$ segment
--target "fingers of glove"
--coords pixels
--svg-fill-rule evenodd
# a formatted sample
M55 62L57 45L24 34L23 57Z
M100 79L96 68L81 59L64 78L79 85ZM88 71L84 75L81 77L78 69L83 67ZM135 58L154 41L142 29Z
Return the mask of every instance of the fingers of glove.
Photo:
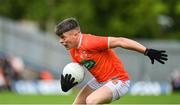
M65 74L64 81L64 82L68 82L68 74Z
M71 78L70 83L73 83L75 79L73 76L72 79Z
M67 88L67 84L68 85L66 81L65 80L61 80L61 87L62 89Z
M165 62L159 59L155 59L162 64L165 64Z
M68 76L68 73L67 75L66 73L64 78L65 80Z
M75 78L74 77L72 78L70 83L72 84L72 87L76 85L77 84L79 83L77 82L74 83Z
M161 53L161 56L166 57L168 57L168 55L163 53Z
M78 83L79 82L75 82L74 84L73 82L73 86L77 85Z
M70 82L72 75L70 74L68 74L67 79L66 78L67 82Z
M163 53L167 52L165 50L160 50L159 52Z
M61 81L64 81L64 77L62 73L61 76Z
M164 60L168 60L168 57L167 59L168 55L164 53L161 53L161 57L160 58Z
M153 58L149 58L151 59L151 63L154 64L154 59Z
M169 59L166 57L162 57L159 59L167 61Z
M61 81L60 79L61 85L62 86L64 86L66 82L65 78L62 74L61 77Z
M152 60L151 63L154 64L154 60Z

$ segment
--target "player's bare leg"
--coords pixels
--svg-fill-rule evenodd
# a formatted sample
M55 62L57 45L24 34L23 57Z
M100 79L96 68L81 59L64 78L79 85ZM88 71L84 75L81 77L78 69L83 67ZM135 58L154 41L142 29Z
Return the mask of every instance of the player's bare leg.
M78 93L78 94L74 102L73 101L73 105L84 104L86 104L86 100L87 96L93 92L94 90L87 85Z
M110 88L106 86L102 86L102 87L91 93L86 99L86 104L92 105L99 104L107 104L111 102L112 98L112 92Z

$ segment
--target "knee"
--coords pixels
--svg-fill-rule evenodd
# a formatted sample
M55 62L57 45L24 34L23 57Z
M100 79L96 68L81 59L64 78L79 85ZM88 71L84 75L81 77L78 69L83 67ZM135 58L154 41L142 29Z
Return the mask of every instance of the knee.
M93 105L94 104L98 104L98 100L90 96L89 95L86 99L86 104Z

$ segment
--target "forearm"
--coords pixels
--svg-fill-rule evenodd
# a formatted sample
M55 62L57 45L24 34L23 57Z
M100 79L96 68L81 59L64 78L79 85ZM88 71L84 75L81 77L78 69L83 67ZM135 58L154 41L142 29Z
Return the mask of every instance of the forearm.
M143 54L144 54L150 58L152 64L154 64L154 60L156 60L161 63L164 64L166 60L167 61L168 60L167 56L169 56L165 53L167 52L163 50L149 49L146 48L146 47L134 40L133 40L126 38L121 37L117 38L113 37L109 37L109 47L111 48L120 47L131 50L139 52Z
M136 41L129 39L125 38L121 39L124 40L124 46L122 46L123 48L135 51L142 53L144 53L146 49L146 47Z

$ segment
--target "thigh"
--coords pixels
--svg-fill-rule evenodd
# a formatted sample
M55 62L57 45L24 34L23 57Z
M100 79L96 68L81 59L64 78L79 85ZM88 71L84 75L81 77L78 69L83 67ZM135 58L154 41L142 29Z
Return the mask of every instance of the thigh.
M107 104L111 102L112 98L112 92L110 88L104 85L104 86L101 87L93 92L87 97L86 102L89 102L90 104L94 103L95 104Z
M126 94L128 90L130 85L130 81L128 81L122 82L121 80L113 81L115 80L111 81L110 81L105 84L101 87L92 93L88 96L86 101L90 103L91 104L106 104L118 99L122 96Z
M78 104L86 104L86 100L87 96L93 92L94 90L88 85L87 85L82 88L84 89L81 89L76 98L74 102L73 101L73 105Z

